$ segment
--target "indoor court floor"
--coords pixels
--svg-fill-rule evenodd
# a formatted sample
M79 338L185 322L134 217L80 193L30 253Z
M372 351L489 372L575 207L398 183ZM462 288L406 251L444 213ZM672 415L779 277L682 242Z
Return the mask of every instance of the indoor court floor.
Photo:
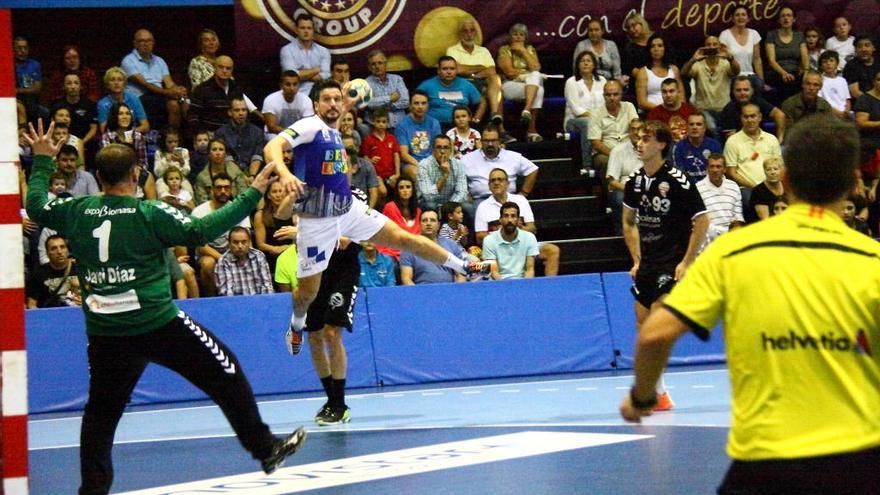
M262 495L294 493L364 495L397 494L439 495L500 494L508 495L561 494L713 494L730 462L724 452L730 419L729 384L726 369L715 367L676 367L666 373L666 383L677 406L673 411L656 413L637 426L624 423L616 409L633 380L629 372L597 373L348 391L347 402L352 409L351 424L319 428L312 420L325 398L316 394L260 398L260 411L277 435L304 424L310 433L303 449L288 460L287 466L267 477L237 442L218 407L208 403L156 406L128 411L120 423L114 448L115 480L112 493L148 495L242 494ZM78 483L78 441L80 418L78 414L31 416L29 427L31 494L74 494Z

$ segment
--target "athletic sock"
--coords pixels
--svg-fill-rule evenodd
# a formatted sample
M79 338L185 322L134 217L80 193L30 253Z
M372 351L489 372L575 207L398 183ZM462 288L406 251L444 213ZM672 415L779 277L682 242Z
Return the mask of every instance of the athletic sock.
M306 319L306 314L301 317L296 317L295 313L291 315L291 316L290 322L294 330L301 330L305 327Z
M446 261L443 264L444 267L450 268L461 274L465 275L467 274L466 267L466 262L448 252Z
M328 376L320 378L323 387L328 399L328 404L332 402L333 392L333 385L334 379L333 381L332 375L328 375Z
M661 376L657 382L655 389L657 394L661 395L667 392L665 385L665 381L662 375Z
M332 389L331 405L338 407L345 407L345 390L346 378L340 379L332 379L333 384Z

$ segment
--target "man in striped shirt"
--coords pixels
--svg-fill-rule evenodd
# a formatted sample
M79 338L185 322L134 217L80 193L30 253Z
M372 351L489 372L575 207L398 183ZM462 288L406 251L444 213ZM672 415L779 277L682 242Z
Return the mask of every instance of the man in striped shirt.
M708 211L710 224L701 251L710 242L727 231L744 225L743 211L741 193L738 185L732 180L725 177L725 162L724 155L720 153L712 153L707 160L707 176L696 184L698 190Z
M229 249L220 259L216 266L215 273L218 295L224 296L264 294L274 292L270 270L264 254L260 251L251 247L250 232L246 228L238 226L230 230L228 235Z

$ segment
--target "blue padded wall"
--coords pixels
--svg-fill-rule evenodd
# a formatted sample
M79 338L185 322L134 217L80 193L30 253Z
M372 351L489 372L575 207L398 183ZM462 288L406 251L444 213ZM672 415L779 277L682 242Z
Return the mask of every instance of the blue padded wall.
M610 333L604 307L600 278L597 274L499 282L387 288L370 291L369 305L379 379L386 385L452 380L611 369Z
M612 332L612 337L617 355L617 368L629 369L633 367L633 355L636 337L636 320L634 310L634 299L630 292L632 280L627 272L602 273L603 286L606 292L606 301ZM706 364L724 362L723 333L720 326L711 332L711 336L708 342L701 341L692 332L687 334L676 343L669 361L669 365Z
M347 385L355 387L589 371L631 367L635 328L629 277L625 272L463 284L445 284L360 290L355 309L355 331L344 336L349 362ZM282 340L289 321L291 302L289 293L180 301L181 308L220 337L236 353L257 395L322 390L312 369L308 346L295 358L288 355ZM26 311L30 409L32 413L83 409L87 397L88 383L84 321L80 308L34 309ZM203 399L204 395L177 375L152 364L147 369L132 396L132 404L142 404ZM672 364L703 364L723 361L722 335L717 330L707 345L688 335L674 348Z

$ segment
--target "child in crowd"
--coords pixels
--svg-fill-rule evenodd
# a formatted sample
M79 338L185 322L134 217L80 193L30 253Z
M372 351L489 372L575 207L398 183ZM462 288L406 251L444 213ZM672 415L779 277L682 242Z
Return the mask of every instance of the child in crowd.
M819 66L822 73L823 83L822 87L819 92L819 96L823 98L828 102L832 109L832 113L840 118L849 119L851 111L851 94L849 88L848 83L839 72L839 56L837 52L833 50L826 50L819 58Z
M197 176L204 168L208 163L208 145L213 136L209 131L198 131L193 138L193 152L190 157L190 170L187 179L191 184Z
M159 193L161 200L176 208L189 213L195 208L193 201L193 196L191 192L186 190L182 186L184 179L182 171L174 165L170 165L165 171L159 182L164 185L165 191ZM160 187L157 183L157 189Z
M65 176L56 170L50 177L50 188L48 194L48 198L51 200L60 197L69 197L71 196L68 190L68 186Z
M870 237L872 235L871 230L865 221L857 215L858 208L858 204L864 202L862 199L851 195L844 201L843 215L843 219L846 224L853 229Z
M783 197L775 198L772 209L772 215L778 215L785 211L789 206L787 198Z
M464 215L462 207L460 203L451 201L443 204L440 210L440 216L444 221L439 231L438 236L448 238L460 244L463 248L467 248L469 242L468 238L469 230L463 223Z
M673 115L669 120L668 125L673 137L673 141L677 143L687 137L687 123L685 119L679 115Z
M814 70L819 70L819 57L825 50L822 41L822 35L820 31L817 27L813 26L806 28L804 32L805 42L808 54L810 68Z
M360 150L360 155L373 163L376 173L382 180L379 181L379 200L378 204L382 204L387 196L387 185L393 186L400 175L400 162L399 145L393 134L387 132L389 119L387 108L378 108L372 112L373 127L371 133L364 138Z
M78 168L84 168L84 153L82 140L75 136L70 134L69 127L69 122L66 122L62 121L56 121L52 137L52 141L56 143L60 142L66 144L73 146L77 149L77 164ZM59 113L62 109L67 116L67 120L69 121L69 114L66 108L60 108Z
M466 105L457 105L453 111L453 119L454 127L448 130L446 134L452 141L454 150L454 157L459 159L464 155L470 152L481 148L481 136L480 132L470 126L471 122L471 111Z
M855 56L855 50L854 43L855 37L850 35L851 25L845 17L841 16L834 19L833 29L834 35L826 40L825 47L826 50L833 50L837 52L839 59L839 68L838 70L842 72L847 62Z
M154 172L155 176L160 178L157 184L157 192L161 198L167 190L168 192L168 186L164 179L166 171L173 167L177 168L182 175L182 182L181 187L192 195L192 188L191 184L186 177L191 172L189 151L185 148L180 146L180 132L176 127L168 126L162 130L161 137L162 148L156 150L154 160Z

